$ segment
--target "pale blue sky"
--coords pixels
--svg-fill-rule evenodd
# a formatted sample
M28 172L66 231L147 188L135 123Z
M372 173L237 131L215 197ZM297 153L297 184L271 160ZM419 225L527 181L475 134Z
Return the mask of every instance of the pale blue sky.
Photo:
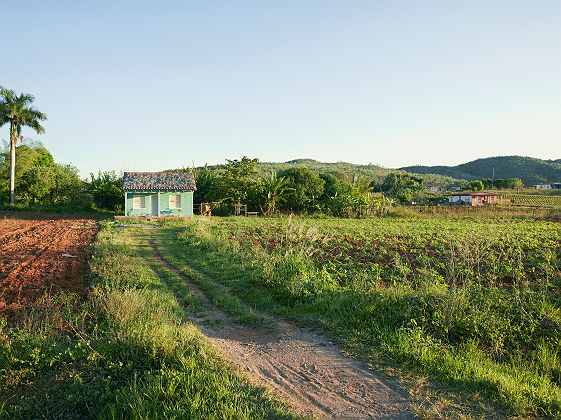
M561 0L494 1L380 1L328 0L264 1L90 2L54 1L0 2L3 19L0 85L36 95L36 107L48 114L45 136L26 131L24 135L42 141L58 161L75 164L85 177L91 170L158 170L184 166L219 163L245 155L265 161L284 161L296 158L380 164L389 168L417 164L456 164L486 156L518 154L549 159L561 159ZM0 138L8 139L8 127L1 127Z

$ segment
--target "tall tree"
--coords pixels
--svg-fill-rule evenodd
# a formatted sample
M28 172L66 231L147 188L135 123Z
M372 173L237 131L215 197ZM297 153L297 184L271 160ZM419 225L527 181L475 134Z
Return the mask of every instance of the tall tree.
M0 127L8 123L10 124L10 203L14 203L15 169L15 155L17 139L21 134L21 130L25 126L32 128L39 134L44 133L44 128L40 125L39 121L43 121L47 118L45 114L30 106L34 101L34 96L24 93L17 95L14 90L10 90L0 86Z

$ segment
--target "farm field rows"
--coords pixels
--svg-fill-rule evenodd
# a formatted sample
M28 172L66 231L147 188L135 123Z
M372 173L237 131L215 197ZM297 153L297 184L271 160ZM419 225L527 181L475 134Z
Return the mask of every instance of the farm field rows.
M98 228L92 221L57 218L7 221L11 235L0 235L0 243L16 248L16 238L36 238L37 246L27 239L28 254L12 251L13 257L2 256L3 268L17 257L35 273L45 269L39 289L20 287L20 296L29 289L27 301L16 307L14 297L0 319L0 418L47 417L182 417L297 418L288 406L251 382L219 354L191 321L211 317L213 312L176 273L181 271L206 294L209 300L236 323L260 328L267 325L251 308L324 332L347 353L401 378L416 415L458 417L561 416L561 223L518 217L478 217L471 213L464 217L426 216L396 216L355 220L324 217L226 218L197 218L193 220L165 220L155 229L140 227L116 228L117 223L102 221L86 276L51 263L40 265L34 256L55 258L58 253L80 254L78 249L57 247L67 242L55 238L84 238ZM13 267L2 274L15 286L24 277L13 275ZM46 230L49 240L41 245L41 231ZM154 259L153 246L166 261Z
M502 195L502 200L503 204L510 204L520 206L552 207L557 208L561 207L561 195L530 194L507 193Z
M514 217L388 217L358 220L327 218L248 218L200 219L195 223L168 221L163 226L175 229L180 250L176 250L183 258L218 279L250 305L329 331L346 350L370 361L427 377L436 388L449 386L453 394L445 393L451 415L472 411L484 415L561 415L561 287L560 270L561 248L561 223ZM479 408L464 404L476 400ZM459 395L459 401L449 395Z
M90 246L94 239L98 228L96 220L87 218L60 216L41 216L33 214L0 217L0 316L14 317L27 305L33 304L46 292L56 293L61 291L83 293L87 285L83 278L84 270L91 252Z

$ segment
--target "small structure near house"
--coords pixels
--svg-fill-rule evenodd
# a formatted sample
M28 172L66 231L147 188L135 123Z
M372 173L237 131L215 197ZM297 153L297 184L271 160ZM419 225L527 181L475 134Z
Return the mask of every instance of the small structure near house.
M481 206L489 204L497 204L497 194L488 192L478 191L480 192L460 192L452 194L449 198L448 203L450 205L462 205Z
M445 191L451 191L449 192L456 191L461 191L461 186L458 184L450 184L445 186Z
M193 173L153 172L125 172L123 176L123 189L125 193L125 216L155 217L170 216L193 217L193 194L196 189Z
M551 189L557 189L557 190L561 189L561 182L555 182L550 184L551 185Z
M444 185L442 184L423 184L423 186L433 193L442 193L446 191L446 189Z
M551 189L551 184L536 184L535 187L535 189L541 190L546 189Z

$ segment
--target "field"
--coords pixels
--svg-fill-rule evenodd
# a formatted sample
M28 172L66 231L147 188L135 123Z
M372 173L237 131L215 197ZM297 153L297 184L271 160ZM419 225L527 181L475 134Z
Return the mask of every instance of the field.
M189 311L201 314L201 302L191 291L186 291L179 302L167 285L173 274L153 260L152 253L146 253L144 229L117 229L113 223L67 218L30 216L24 219L16 217L2 221L3 244L2 259L5 268L15 256L22 261L22 269L13 274L14 266L3 272L5 288L0 289L0 297L9 304L0 320L0 419L47 418L296 418L285 405L264 389L251 384L243 374L222 356L187 318ZM85 256L91 254L87 246L100 226L88 269L83 272ZM61 252L81 257L61 264ZM19 240L26 246L14 251Z
M122 227L113 222L101 222L87 272L66 286L55 288L53 284L66 284L64 270L33 262L43 247L28 246L27 266L51 269L42 286L47 295L29 293L28 305L15 306L14 297L2 298L11 304L9 322L0 320L0 418L130 418L176 417L297 418L294 409L254 382L263 370L254 360L270 353L277 359L289 352L288 337L302 336L297 325L323 333L355 359L400 380L412 410L420 417L502 418L524 416L561 416L561 223L536 218L522 212L463 212L456 215L402 212L383 217L356 220L325 217L225 218L197 218L193 220L166 220L156 224ZM298 362L299 369L281 372L275 381L294 377L296 391L306 376L323 378L322 367ZM92 222L69 218L58 236L94 233ZM11 230L17 223L29 238L40 231L41 220L8 221ZM332 345L315 337L306 347L319 356ZM234 343L221 350L252 376L253 381L215 348L231 336ZM80 250L59 248L49 245L54 260L62 252L77 255ZM286 319L296 326L275 337ZM271 388L285 399L282 386ZM2 247L2 262L9 262ZM56 237L53 229L46 244ZM46 224L55 230L55 219Z
M561 196L557 191L546 194L538 192L532 194L526 193L522 194L516 193L506 193L501 195L502 199L502 204L507 204L518 206L544 207L555 208L561 208Z
M437 409L453 416L468 413L485 416L536 415L556 416L561 414L561 282L560 278L561 228L560 223L513 217L393 217L358 220L323 218L216 219L183 226L177 222L166 222L167 227L176 225L176 255L217 278L244 301L268 311L326 331L347 351L380 366L389 366L406 374L412 371L416 381L426 378L424 395L432 395L432 402L424 412L423 403L415 409L421 413Z
M36 303L39 298L47 292L66 292L83 293L87 286L83 276L94 238L98 229L96 221L91 219L58 216L48 217L30 214L16 216L5 216L0 219L0 316L14 317L25 307Z

